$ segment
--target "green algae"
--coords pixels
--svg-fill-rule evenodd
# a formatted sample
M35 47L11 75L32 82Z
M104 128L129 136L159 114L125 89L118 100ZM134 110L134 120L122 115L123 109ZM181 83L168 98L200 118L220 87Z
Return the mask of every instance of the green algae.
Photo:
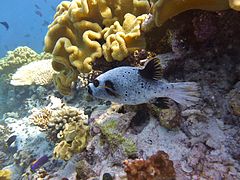
M101 125L100 124L100 128L102 133L108 142L111 148L112 149L113 149L117 148L121 146L122 147L125 154L125 155L130 156L136 154L137 150L136 144L130 139L128 139L121 133L117 131L118 124L116 120L110 120Z

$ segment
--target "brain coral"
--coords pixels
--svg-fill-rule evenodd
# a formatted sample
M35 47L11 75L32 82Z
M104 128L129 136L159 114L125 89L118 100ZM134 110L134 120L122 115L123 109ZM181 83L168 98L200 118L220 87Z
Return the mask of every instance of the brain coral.
M45 39L45 51L53 54L53 68L60 73L54 77L55 84L62 94L69 94L71 83L77 79L79 72L90 72L92 69L92 62L103 55L108 61L117 60L122 60L130 52L136 48L145 47L144 40L140 35L140 25L146 16L139 16L149 12L149 3L145 0L144 1L132 0L74 0L70 2L63 1L57 8L57 11L54 17L54 21L49 25L49 29Z
M51 83L52 81L53 75L55 72L53 69L51 64L52 60L51 59L47 59L45 60L35 61L21 67L13 74L12 79L10 83L11 84L15 86L30 85L34 84L41 85L46 85Z

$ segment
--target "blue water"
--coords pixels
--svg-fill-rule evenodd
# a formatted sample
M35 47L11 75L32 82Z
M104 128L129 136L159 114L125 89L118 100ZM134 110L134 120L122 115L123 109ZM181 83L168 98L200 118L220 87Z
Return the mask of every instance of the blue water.
M57 7L61 0L12 0L8 1L1 2L0 11L0 22L5 21L10 25L8 30L0 24L0 58L6 55L6 51L14 49L19 46L27 46L40 53L43 49L43 45L44 37L47 31L47 26L43 26L44 20L50 23L52 22L55 11L52 9ZM37 9L42 13L42 17L36 14ZM35 8L35 4L36 4L40 9Z

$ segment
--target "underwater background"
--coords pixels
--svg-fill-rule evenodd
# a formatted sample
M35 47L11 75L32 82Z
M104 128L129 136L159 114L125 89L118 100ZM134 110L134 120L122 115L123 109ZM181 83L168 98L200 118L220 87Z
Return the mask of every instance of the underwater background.
M193 180L240 180L240 174L240 5L239 0L213 0L209 1L195 0L75 0L68 1L51 0L14 0L3 2L0 7L0 180Z
M1 16L0 22L6 22L10 25L8 30L3 26L0 27L0 57L4 56L8 50L12 50L19 46L25 46L23 45L29 46L37 52L41 52L43 49L44 42L44 37L47 31L47 27L51 22L55 13L56 6L62 1L58 0L53 0L55 1L47 0L31 0L33 1L26 0L22 0L20 4L18 0L11 1L7 1L3 2L0 8Z

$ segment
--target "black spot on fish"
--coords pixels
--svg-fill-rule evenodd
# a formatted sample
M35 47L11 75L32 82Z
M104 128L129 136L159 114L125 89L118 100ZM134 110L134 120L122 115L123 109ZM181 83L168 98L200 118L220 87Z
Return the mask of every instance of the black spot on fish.
M113 90L115 90L114 86L112 82L113 81L107 80L105 81L105 85L108 89L109 88Z
M91 96L92 95L92 91L89 85L88 88L88 92Z
M4 22L0 22L0 24L2 24L6 29L7 31L9 29L9 25L5 20Z
M7 146L9 146L14 142L15 142L17 136L15 135L11 135L13 136L10 136L6 142Z

